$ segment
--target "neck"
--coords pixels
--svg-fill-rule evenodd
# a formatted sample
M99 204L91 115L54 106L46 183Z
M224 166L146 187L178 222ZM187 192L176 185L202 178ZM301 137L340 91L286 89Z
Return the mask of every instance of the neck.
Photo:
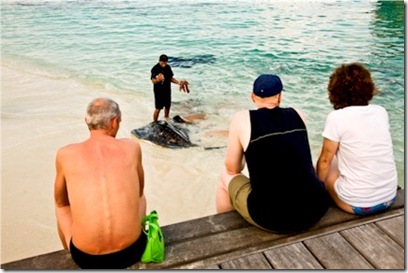
M280 106L281 98L281 93L280 93L276 95L275 96L262 98L257 96L252 92L251 95L253 101L258 109L263 108L273 109L274 108Z
M257 103L257 107L258 109L262 108L265 108L272 109L279 106L279 103L259 103L258 105Z
M108 137L115 137L115 135L114 135L107 130L105 129L98 129L94 130L90 130L90 136L91 138Z

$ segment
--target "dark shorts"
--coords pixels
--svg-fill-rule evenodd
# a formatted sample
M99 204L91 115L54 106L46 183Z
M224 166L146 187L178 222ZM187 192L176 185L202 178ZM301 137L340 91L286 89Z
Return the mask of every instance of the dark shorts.
M123 269L128 267L140 261L142 255L145 249L147 241L147 237L143 231L138 239L138 240L126 248L117 252L106 254L98 255L94 255L86 253L82 251L75 247L73 243L71 237L70 246L70 250L72 258L79 267L83 269Z
M163 109L163 107L170 108L171 104L171 91L158 90L154 90L155 106L156 109Z

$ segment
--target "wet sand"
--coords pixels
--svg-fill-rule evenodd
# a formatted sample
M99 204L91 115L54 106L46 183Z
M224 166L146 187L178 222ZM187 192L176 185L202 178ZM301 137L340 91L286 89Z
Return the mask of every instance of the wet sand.
M54 162L57 149L67 144L82 141L88 137L88 130L83 120L88 102L97 97L110 97L119 103L122 113L122 122L117 138L132 138L130 133L132 129L140 127L151 121L152 109L150 104L141 103L131 94L120 94L103 89L91 88L71 79L51 77L46 75L39 75L36 71L22 70L3 63L1 83L2 103L1 109L2 153L2 245L1 262L3 263L41 254L62 249L58 236L54 211L53 188L55 171ZM209 215L215 213L215 192L219 174L223 165L225 149L205 150L201 147L177 150L166 149L150 143L142 142L143 160L145 171L145 192L148 204L147 210L157 209L160 217L159 222L164 225ZM221 134L221 139L209 139L209 142L226 144L225 135Z

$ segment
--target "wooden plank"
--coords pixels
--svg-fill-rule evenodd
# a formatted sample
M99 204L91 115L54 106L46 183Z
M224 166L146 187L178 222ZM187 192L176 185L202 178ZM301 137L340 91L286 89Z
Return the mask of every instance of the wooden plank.
M195 219L185 221L174 224L163 226L162 229L165 240L166 246L176 242L203 237L212 234L223 232L229 230L233 230L243 228L251 225L246 221L235 211L231 211L229 212L221 213Z
M4 264L2 264L1 268L6 270L11 269L9 270L30 269L79 269L79 268L72 259L69 250L61 250L58 251L33 257Z
M234 250L232 249L223 253L221 252L214 256L203 257L199 259L189 261L187 260L182 263L168 266L169 268L180 269L187 269L200 268L207 265L218 264L222 263L226 261L247 255L249 253L254 253L299 242L308 239L313 238L354 227L364 224L373 222L379 219L386 219L402 215L404 214L404 208L399 208L401 209L389 210L380 214L358 218L353 221L349 221L345 223L341 222L335 225L323 227L319 229L311 229L302 233L293 234L289 236L276 237L262 242L254 242L252 245ZM234 243L225 241L226 244Z
M199 260L197 267L207 263L212 264L218 264L228 260L243 256L243 253L258 252L264 249L273 247L277 245L285 245L306 239L342 230L360 225L364 223L370 223L380 219L385 219L404 214L404 209L392 209L379 214L363 217L347 213L332 207L334 216L344 215L344 217L334 217L334 220L329 217L323 219L317 224L309 230L305 232L285 235L279 234L269 233L252 226L205 237L204 238L181 243L170 246L167 248L178 255L172 256L167 264L153 265L149 264L147 268L151 269L169 267L180 268L185 268L182 264L186 264L186 268L194 268L192 264ZM349 221L343 222L345 217ZM134 268L140 268L136 264Z
M198 269L213 270L219 269L221 268L217 265L211 265L213 266L209 266L201 268L196 268Z
M311 252L319 261L326 269L373 269L374 267L354 248L338 233L333 233L323 236L317 237L312 239L306 240L303 242L306 246Z
M368 225L359 226L339 233L364 256L376 269L405 269L404 256L404 249L393 240L385 233L374 224L366 224Z
M404 213L404 190L400 190L396 201L390 210L375 216L362 217L346 213L332 206L324 217L312 228L304 232L288 235L278 235L262 231L250 225L235 211L218 214L191 220L163 227L166 246L166 262L159 264L145 264L137 263L131 268L173 268L184 267L188 268L196 266L201 267L213 266L234 258L241 257L247 254L247 251L259 252L265 249L274 247L280 244L286 245L310 238L356 226L365 223L369 223L381 219L388 219ZM8 263L2 265L2 269L68 269L77 268L71 259L69 252L62 250ZM240 237L245 238L242 242Z
M262 253L257 253L255 254L249 255L222 263L221 264L221 269L272 269L272 267Z
M290 234L278 234L267 232L253 226L221 232L178 242L174 242L166 245L166 259L163 263L157 264L146 264L138 263L132 266L131 269L148 269L171 268L193 268L222 263L229 260L246 255L247 253L256 252L282 244L286 245L292 243L314 236L322 235L322 232L333 232L361 224L360 221L373 221L379 217L386 217L390 213L395 213L395 210L391 210L379 215L363 217L347 213L331 207L333 218L327 217L323 219L308 231ZM344 217L348 220L344 225ZM196 266L191 264L197 262Z
M314 237L352 227L359 224L387 218L397 215L403 215L404 209L391 210L378 215L361 218L352 215L353 221L349 221L345 223L341 222L341 218L337 218L338 224L330 226L333 221L328 218L329 226L325 226L327 222L323 221L308 231L290 236L288 235L284 236L266 232L252 226L234 230L226 230L222 232L205 237L204 235L193 239L166 244L166 261L159 264L148 264L138 263L132 266L133 269L142 268L201 268L214 265L231 259L245 255L250 251L254 252L273 247L277 245L285 245L299 241L308 238ZM1 265L3 269L67 269L78 268L71 259L68 251L59 251ZM226 226L220 225L215 230L222 230ZM229 217L234 216L235 212L230 212ZM344 212L334 210L338 215ZM239 218L235 218L245 222L239 215ZM216 219L207 222L215 221L217 223Z
M162 227L166 245L170 245L174 242L182 241L194 238L203 237L208 235L231 230L238 229L250 226L250 224L243 219L236 211L232 211L218 214L190 220ZM317 224L311 228L313 229L317 229L339 223L362 218L362 217L344 212L336 207L330 207L328 211ZM390 210L392 210L404 207L405 199L404 189L397 191L397 198Z
M257 245L263 242L275 240L287 236L285 235L270 233L253 226L224 232L176 243L166 246L166 257L165 261L159 264L143 264L139 263L132 266L132 269L145 269L171 268L180 265L219 256L226 253L241 249L245 250L252 245ZM216 264L220 262L210 262L206 264L198 264L199 267Z
M404 216L399 216L401 217L397 217L390 219L376 222L376 225L380 227L384 232L394 240L401 246L404 247L404 241L405 229Z
M321 265L306 248L302 243L295 243L282 247L278 247L264 252L265 256L275 269L324 269Z
M190 269L205 270L217 270L221 269L219 265L215 264L213 265L207 265L202 267L196 268L192 268Z

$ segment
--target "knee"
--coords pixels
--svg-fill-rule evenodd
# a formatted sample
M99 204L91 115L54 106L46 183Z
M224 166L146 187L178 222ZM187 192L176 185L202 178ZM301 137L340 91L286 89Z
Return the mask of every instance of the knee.
M219 183L219 187L223 189L228 192L228 189L229 185L233 178L239 175L241 175L241 173L235 174L229 174L227 170L226 169L222 169L224 170L221 172Z
M231 177L225 169L224 168L220 175L219 182L219 188L221 188L225 190L226 191L228 191L228 186L229 182L231 179Z

